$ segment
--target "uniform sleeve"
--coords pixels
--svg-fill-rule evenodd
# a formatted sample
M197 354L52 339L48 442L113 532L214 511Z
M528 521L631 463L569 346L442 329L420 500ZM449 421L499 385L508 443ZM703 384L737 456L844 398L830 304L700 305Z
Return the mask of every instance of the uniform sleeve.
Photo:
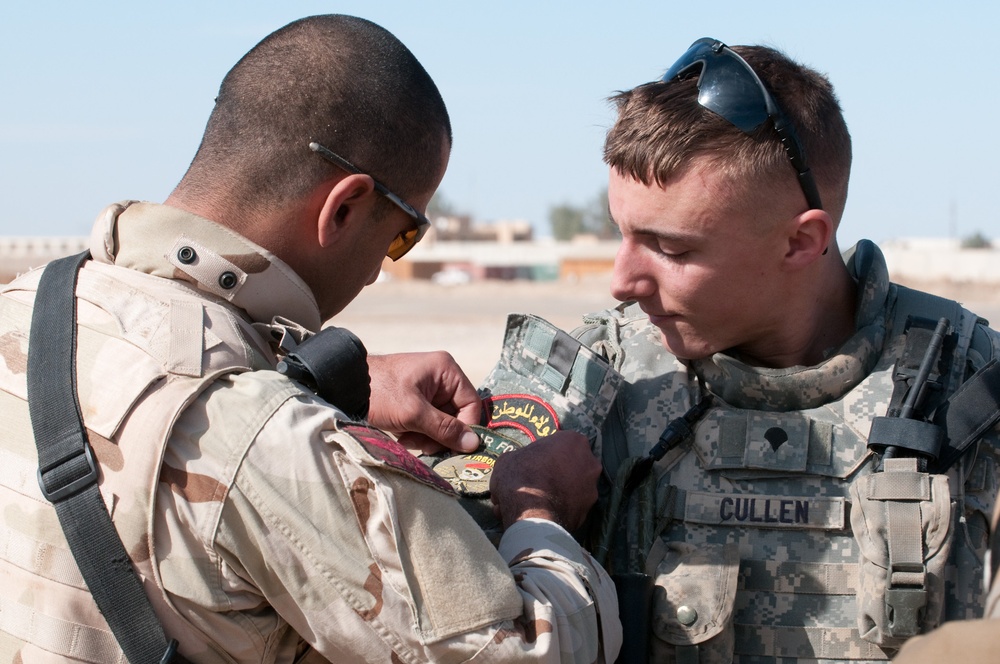
M915 637L907 641L894 659L892 664L938 664L951 661L976 662L991 662L996 660L997 653L1000 648L1000 620L992 619L948 622L927 634Z
M418 469L374 455L336 425L335 412L321 402L304 396L288 400L271 415L245 451L224 506L215 540L224 592L256 613L274 611L276 632L284 622L329 661L436 662L488 661L613 662L621 640L615 593L609 577L563 529L551 522L536 520L517 524L504 535L498 552L452 496L421 478Z
M517 522L506 531L500 543L499 552L513 572L523 599L525 612L520 624L532 626L526 633L539 633L555 626L554 631L561 634L577 634L583 641L575 646L574 651L587 654L597 652L600 656L595 661L614 662L622 643L622 630L619 622L616 590L609 576L590 554L581 548L569 533L553 522L539 519L528 519ZM530 654L530 649L522 646L524 654ZM598 624L594 631L595 611ZM586 661L576 657L570 661ZM531 644L526 638L521 644Z

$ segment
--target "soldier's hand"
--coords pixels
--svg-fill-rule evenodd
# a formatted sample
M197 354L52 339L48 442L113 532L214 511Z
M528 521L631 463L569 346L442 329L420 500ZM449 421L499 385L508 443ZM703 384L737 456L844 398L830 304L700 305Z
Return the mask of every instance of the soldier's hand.
M479 437L466 425L480 422L481 400L474 386L449 353L439 352L407 353L369 356L368 360L371 379L371 399L368 419L374 426L398 435L399 442L409 449L427 453L440 452L443 447L462 452L474 451L480 444Z
M597 486L602 464L592 453L587 437L577 432L560 431L520 449L500 455L495 464L490 483L490 491L494 509L506 528L522 518L544 518L558 523L571 532L580 527L598 496Z

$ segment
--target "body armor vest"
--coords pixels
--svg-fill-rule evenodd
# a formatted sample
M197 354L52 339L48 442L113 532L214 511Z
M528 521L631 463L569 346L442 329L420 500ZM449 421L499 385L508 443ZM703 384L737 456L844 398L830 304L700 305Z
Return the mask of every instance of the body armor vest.
M199 641L198 630L175 610L160 583L152 537L152 506L156 494L163 451L178 414L213 381L227 373L274 366L273 354L248 323L187 285L91 261L80 272L77 289L78 303L77 371L80 405L88 435L101 469L100 490L117 529L167 633L183 642ZM0 535L0 581L6 587L31 588L27 594L0 597L0 660L9 661L19 649L30 661L63 661L70 659L99 663L125 660L81 577L51 505L42 496L36 481L37 459L28 413L25 372L27 336L40 269L5 287L0 298L0 337L4 362L0 368L0 402L10 443L0 450L0 485L7 526Z
M994 491L995 457L968 452L943 475L931 476L908 467L887 467L906 479L889 487L875 482L868 438L873 418L885 415L894 390L893 369L904 350L903 324L909 314L947 309L955 330L947 389L953 392L967 375L969 348L983 321L954 303L903 288L862 281L859 288L885 291L874 307L859 312L858 333L814 376L816 369L754 370L723 356L684 364L664 350L657 331L635 305L588 318L574 334L607 356L627 378L603 430L603 455L610 478L626 461L644 456L670 421L684 414L708 391L716 398L685 443L665 454L623 512L610 552L609 573L644 572L653 577L650 661L707 662L766 662L786 658L811 661L881 661L889 659L902 642L884 623L902 619L906 603L886 595L886 541L895 524L907 522L909 546L921 553L928 598L920 608L917 630L926 631L942 621L978 616L982 602L982 560L987 530L983 515L966 512L966 491ZM915 516L875 523L858 505L866 500L919 505ZM885 615L887 603L895 601L900 615ZM905 538L894 534L893 547L902 551Z

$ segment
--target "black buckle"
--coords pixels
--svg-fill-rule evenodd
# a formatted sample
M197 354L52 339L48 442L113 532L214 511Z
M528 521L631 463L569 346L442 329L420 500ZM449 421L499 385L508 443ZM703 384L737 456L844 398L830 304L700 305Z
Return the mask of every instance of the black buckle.
M37 475L39 487L43 496L50 502L55 502L77 493L98 482L98 471L90 445L84 442L82 456L86 463L85 467L78 463L82 453L78 450L72 454L44 468L39 468ZM60 477L56 485L50 488L45 481L45 475L55 469L65 466L67 464L75 464L75 468L69 469L76 472L67 477Z
M923 611L927 603L927 591L920 587L903 587L899 588L886 588L885 601L888 612L888 623L887 630L890 635L896 637L911 637L920 633Z

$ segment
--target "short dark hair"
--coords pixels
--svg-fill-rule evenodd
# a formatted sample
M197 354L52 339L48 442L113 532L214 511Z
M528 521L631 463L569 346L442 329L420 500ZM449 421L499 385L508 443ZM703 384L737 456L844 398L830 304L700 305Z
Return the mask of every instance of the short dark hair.
M777 181L795 186L795 177L787 155L771 122L766 122L751 134L747 134L698 103L697 76L668 82L651 82L610 97L618 112L617 120L607 134L604 150L604 160L619 172L648 185L654 182L662 186L685 170L695 157L704 157L736 182L745 182L754 187ZM732 48L750 64L795 128L818 186L824 207L838 222L845 206L852 157L851 138L832 84L825 76L812 69L796 63L777 50L761 46L740 46Z
M446 107L434 82L407 47L385 29L362 18L340 15L325 15L302 18L268 35L242 58L224 77L200 146L179 188L203 196L217 196L224 187L229 204L257 207L278 206L301 197L330 177L333 166L309 149L309 141L317 141L340 154L403 197L432 189L441 170L445 141L450 148L451 128Z

